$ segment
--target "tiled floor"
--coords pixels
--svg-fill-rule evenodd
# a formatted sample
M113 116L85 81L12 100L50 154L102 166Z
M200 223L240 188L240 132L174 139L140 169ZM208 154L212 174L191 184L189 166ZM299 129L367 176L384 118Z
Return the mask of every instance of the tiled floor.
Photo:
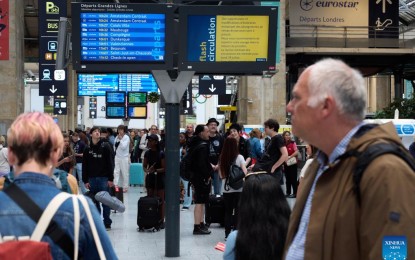
M119 259L123 260L134 259L134 260L141 259L149 260L158 259L166 259L165 254L165 229L158 232L138 232L136 223L137 213L137 202L140 196L146 195L140 192L144 188L138 187L131 187L127 193L124 193L124 202L127 210L123 213L111 213L111 217L113 221L112 228L108 233L113 243L113 246ZM209 235L203 235L195 236L192 234L193 228L193 206L187 211L180 211L180 256L178 259L198 260L213 259L211 260L222 259L222 252L214 249L215 245L219 242L224 242L224 229L217 224L212 224L210 229L213 232ZM288 199L291 207L296 199Z

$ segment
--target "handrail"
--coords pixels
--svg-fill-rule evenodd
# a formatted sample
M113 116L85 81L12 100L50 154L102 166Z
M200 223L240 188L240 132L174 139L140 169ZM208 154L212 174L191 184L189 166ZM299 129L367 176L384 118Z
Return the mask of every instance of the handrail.
M286 47L328 47L351 48L415 48L415 27L402 26L396 27L389 26L383 29L376 26L352 26L302 25L286 25Z

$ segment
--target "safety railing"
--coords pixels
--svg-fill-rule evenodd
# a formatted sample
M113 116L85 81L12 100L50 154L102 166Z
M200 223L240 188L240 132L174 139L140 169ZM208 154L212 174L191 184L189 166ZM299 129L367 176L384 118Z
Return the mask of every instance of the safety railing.
M323 47L344 48L415 48L415 27L399 26L401 27L389 27L383 28L375 26L352 26L342 27L334 26L286 25L286 47L314 47L319 48Z

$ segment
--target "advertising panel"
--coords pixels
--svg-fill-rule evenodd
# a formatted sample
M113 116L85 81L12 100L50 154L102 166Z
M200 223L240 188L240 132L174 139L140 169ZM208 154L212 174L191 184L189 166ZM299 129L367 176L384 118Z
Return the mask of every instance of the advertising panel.
M9 0L0 0L0 60L8 60L9 58L9 18L8 14L9 10Z
M397 28L399 25L399 5L398 1L382 0L364 0L360 1L354 0L290 0L289 5L290 31L289 29L290 37L319 37L336 38L340 36L350 38L397 38Z

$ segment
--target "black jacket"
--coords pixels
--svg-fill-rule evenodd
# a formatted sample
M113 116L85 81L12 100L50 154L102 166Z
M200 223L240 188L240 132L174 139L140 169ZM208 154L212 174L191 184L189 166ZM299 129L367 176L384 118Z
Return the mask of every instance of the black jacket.
M192 159L191 168L194 172L194 176L192 182L195 186L202 182L207 182L211 176L213 172L212 166L209 161L209 142L200 138L199 136L194 136L190 139L188 147L188 151L192 153Z
M89 183L89 178L94 177L107 177L109 181L113 181L114 175L113 176L114 168L114 158L112 154L111 145L107 142L100 140L97 144L93 144L85 149L83 154L82 169L82 179L84 183Z

